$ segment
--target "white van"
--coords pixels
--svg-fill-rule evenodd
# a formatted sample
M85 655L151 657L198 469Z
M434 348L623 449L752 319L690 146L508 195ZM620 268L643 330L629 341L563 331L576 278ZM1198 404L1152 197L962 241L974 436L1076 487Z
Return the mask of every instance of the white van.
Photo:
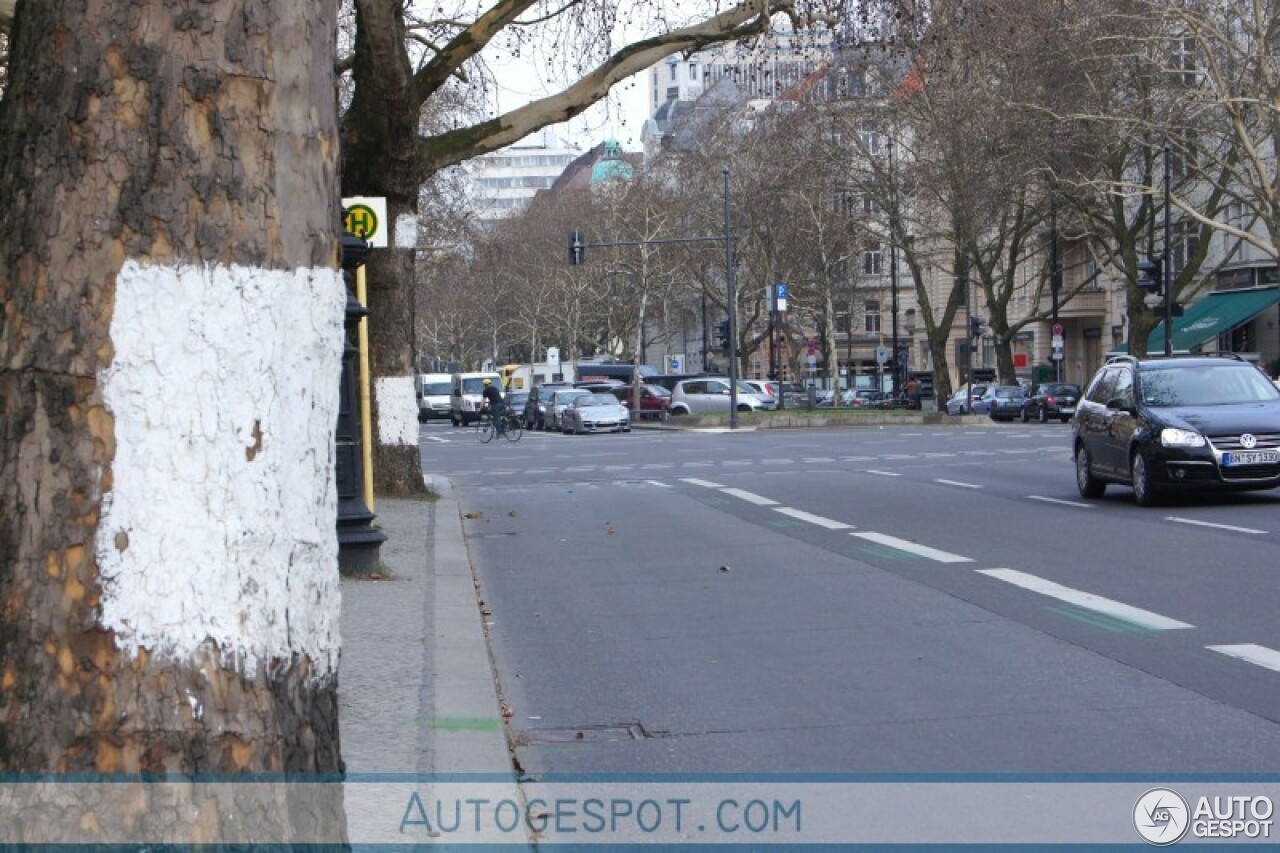
M425 423L432 419L449 419L450 412L451 375L446 373L429 373L417 375L416 388L420 423Z
M478 419L478 413L482 404L483 380L488 379L501 390L501 378L496 372L471 372L452 374L451 381L449 412L451 423L455 426L466 425Z

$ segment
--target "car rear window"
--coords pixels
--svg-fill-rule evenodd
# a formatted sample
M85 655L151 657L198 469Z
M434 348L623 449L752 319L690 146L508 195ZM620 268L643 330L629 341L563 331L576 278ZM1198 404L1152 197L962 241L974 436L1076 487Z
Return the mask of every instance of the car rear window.
M1058 385L1049 385L1043 386L1043 393L1047 395L1078 396L1082 393L1079 386L1067 384L1060 384Z

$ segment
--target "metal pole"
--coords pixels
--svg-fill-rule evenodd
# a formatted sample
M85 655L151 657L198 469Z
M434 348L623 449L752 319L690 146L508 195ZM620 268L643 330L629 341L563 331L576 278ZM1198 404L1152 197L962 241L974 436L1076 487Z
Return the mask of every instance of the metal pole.
M726 165L723 169L726 269L726 281L728 317L728 333L727 354L729 362L730 396L730 406L729 429L738 428L738 374L736 336L736 301L733 268L733 255L729 192L729 169Z
M1165 302L1164 331L1164 355L1169 358L1172 354L1172 338L1173 304L1171 259L1170 189L1171 178L1170 149L1169 143L1166 139L1163 150L1164 188L1164 215L1163 219L1164 241L1162 267Z
M970 285L967 276L967 270L961 269L960 265L962 261L958 251L956 257L957 268L960 272L962 285L964 289L965 298L966 316L964 333L966 342L966 368L967 372L966 383L966 409L965 414L972 414L973 373L974 351L971 320L972 314Z
M1059 323L1059 306L1058 301L1061 285L1061 266L1059 254L1058 233L1056 223L1056 197L1051 197L1050 272L1051 312L1051 323L1054 331ZM1062 382L1062 358L1054 358L1056 382Z
M901 375L903 366L899 360L899 328L898 317L899 307L897 255L896 248L896 191L891 199L890 220L890 268L892 324L891 331L893 373L892 384L894 399L897 400L901 391ZM893 184L894 176L894 146L891 138L889 143L888 162L891 185L891 191L896 189Z

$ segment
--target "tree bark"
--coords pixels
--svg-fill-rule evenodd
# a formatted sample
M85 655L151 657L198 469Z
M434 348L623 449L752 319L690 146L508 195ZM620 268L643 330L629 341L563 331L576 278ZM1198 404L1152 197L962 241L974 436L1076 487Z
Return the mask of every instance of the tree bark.
M49 0L21 5L14 26L11 84L0 107L0 358L0 769L8 772L199 773L320 773L341 771L337 709L338 599L333 438L342 340L342 281L336 270L338 203L333 4L296 4L233 0L195 4L161 0ZM341 808L318 822L341 822Z

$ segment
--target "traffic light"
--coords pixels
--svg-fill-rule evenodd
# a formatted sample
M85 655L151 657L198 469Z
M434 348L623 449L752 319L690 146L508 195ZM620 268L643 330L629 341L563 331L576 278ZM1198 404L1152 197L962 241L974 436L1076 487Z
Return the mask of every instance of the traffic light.
M975 317L971 317L969 320L970 332L969 338L974 339L982 337L983 329L983 322L981 318Z
M569 262L571 266L581 265L585 259L585 252L586 244L584 233L580 230L572 230L569 235Z
M1161 259L1148 259L1138 262L1137 267L1138 276L1136 282L1137 287L1151 294L1160 294L1163 289L1163 272Z
M341 268L345 271L353 270L363 265L370 248L369 242L358 237L348 231L344 230L342 235L341 256Z
M729 322L727 320L717 323L714 330L715 346L721 349L727 349L730 337L729 330Z

